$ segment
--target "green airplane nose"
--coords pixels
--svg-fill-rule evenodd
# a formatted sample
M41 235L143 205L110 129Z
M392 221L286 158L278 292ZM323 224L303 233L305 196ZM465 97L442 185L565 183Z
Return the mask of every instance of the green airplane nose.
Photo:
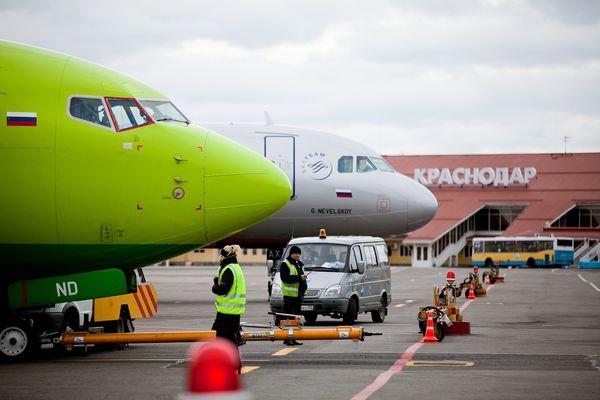
M205 149L206 161L206 168L204 178L205 208L205 221L207 240L211 242L224 238L258 223L285 206L291 195L291 188L290 183L286 175L270 161L232 140L208 130Z

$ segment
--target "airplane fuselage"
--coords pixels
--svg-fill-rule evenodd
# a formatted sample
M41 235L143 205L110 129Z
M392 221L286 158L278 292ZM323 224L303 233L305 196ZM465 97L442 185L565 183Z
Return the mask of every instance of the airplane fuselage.
M261 223L230 237L228 241L253 245L283 243L294 237L315 235L323 227L332 235L372 235L386 237L393 235L401 235L419 228L431 220L437 208L437 201L431 192L421 184L395 171L376 152L364 145L337 135L292 126L227 123L199 123L206 127L245 145L270 160L285 172L292 186L292 196L289 203L280 211Z

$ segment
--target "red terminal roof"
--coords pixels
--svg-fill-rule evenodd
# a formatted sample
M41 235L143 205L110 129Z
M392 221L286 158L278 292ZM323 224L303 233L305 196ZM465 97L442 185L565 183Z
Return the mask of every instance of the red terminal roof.
M414 169L432 168L453 170L460 167L467 168L518 168L534 167L537 171L536 176L526 185L506 186L488 186L432 185L428 186L438 200L439 206L436 216L429 224L409 234L406 239L413 241L433 241L454 226L487 204L518 204L527 206L503 234L507 236L517 236L550 235L570 237L589 237L600 238L600 228L547 228L546 224L557 218L577 204L600 204L600 153L569 153L565 154L512 154L401 156L383 156L397 171L414 178Z

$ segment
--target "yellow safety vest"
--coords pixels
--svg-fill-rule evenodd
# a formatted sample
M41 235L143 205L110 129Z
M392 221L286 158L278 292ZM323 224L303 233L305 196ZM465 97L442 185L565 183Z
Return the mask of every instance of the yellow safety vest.
M218 312L223 314L240 315L245 314L246 295L246 288L244 275L239 264L233 263L224 267L219 274L218 283L221 283L223 274L227 269L231 270L234 278L232 285L228 293L224 295L218 295L215 300L215 305Z
M282 295L290 297L298 297L299 287L299 282L291 283L287 283L282 281ZM290 275L294 276L298 276L298 271L295 265L291 263L285 258L284 262L288 267L290 271Z

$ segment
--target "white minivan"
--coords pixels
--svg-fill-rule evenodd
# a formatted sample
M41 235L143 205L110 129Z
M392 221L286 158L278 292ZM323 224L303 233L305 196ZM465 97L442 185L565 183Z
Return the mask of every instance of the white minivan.
M351 324L357 319L359 313L371 313L373 322L383 322L388 311L388 306L391 302L391 276L389 264L387 246L382 238L363 236L322 236L297 238L289 242L283 254L283 260L288 256L291 246L298 246L302 252L300 260L304 265L308 288L303 299L301 309L307 323L315 322L319 315L328 316L335 318L343 318L344 323ZM283 299L280 274L277 273L274 280L270 302L271 312L283 313Z

